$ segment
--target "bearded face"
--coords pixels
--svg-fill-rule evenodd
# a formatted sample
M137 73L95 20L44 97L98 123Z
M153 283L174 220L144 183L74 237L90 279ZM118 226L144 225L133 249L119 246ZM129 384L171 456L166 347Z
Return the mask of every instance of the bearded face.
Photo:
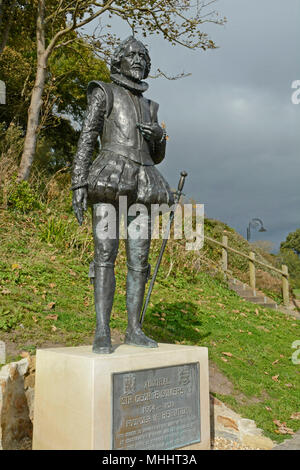
M126 48L123 56L121 60L120 69L120 73L136 81L141 81L145 75L146 65L146 60L145 51L143 47L137 42L131 42Z

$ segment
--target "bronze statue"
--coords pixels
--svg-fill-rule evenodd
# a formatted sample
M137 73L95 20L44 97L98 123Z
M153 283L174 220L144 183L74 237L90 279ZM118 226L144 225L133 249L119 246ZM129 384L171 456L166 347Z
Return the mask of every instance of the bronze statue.
M88 200L92 207L94 244L94 293L96 316L96 329L93 347L95 353L111 353L112 349L109 324L115 289L114 266L119 246L119 226L114 238L105 238L106 227L104 221L108 211L108 205L113 205L118 216L120 196L126 196L128 207L136 203L144 204L149 210L152 203L173 205L173 197L169 185L154 166L164 160L166 145L166 134L163 128L159 125L157 116L158 104L142 96L149 86L143 81L149 74L151 62L147 48L132 36L121 43L114 52L111 63L111 83L93 81L89 83L87 92L88 106L74 161L72 174L73 208L79 224L83 222L83 213L87 208ZM126 290L126 302L128 314L128 324L125 337L125 343L145 347L157 347L157 343L144 334L139 320L143 304L146 283L150 274L148 259L151 240L151 214L144 217L128 216L126 245L127 263L128 268ZM131 238L130 226L138 221L141 234L147 232L147 237ZM101 140L101 148L99 156L92 162L92 155L99 135Z

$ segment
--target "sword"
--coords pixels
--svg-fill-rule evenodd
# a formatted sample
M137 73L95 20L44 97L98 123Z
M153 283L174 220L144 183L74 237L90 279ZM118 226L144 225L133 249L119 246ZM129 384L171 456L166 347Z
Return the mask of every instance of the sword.
M175 194L175 200L174 209L170 212L169 221L166 230L164 238L159 255L155 268L149 287L148 291L142 312L140 318L140 325L142 326L147 308L150 300L150 298L153 288L161 262L163 255L168 239L170 231L174 218L175 212L177 208L180 199L187 174L185 171L182 171L177 190Z

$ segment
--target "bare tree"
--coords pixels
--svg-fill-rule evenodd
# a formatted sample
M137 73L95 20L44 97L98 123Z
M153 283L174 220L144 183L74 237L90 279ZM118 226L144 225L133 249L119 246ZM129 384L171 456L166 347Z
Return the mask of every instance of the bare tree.
M225 18L220 19L214 10L210 10L210 6L218 0L201 1L197 0L104 0L100 1L80 0L31 0L36 6L36 19L37 63L35 82L31 95L31 100L28 112L28 120L23 152L19 169L18 180L24 180L28 179L34 158L44 89L47 76L47 66L50 55L56 48L68 46L79 37L74 32L96 19L106 14L109 18L116 15L128 23L133 33L140 31L143 36L155 33L162 34L164 38L173 44L178 44L193 49L200 48L204 49L216 47L213 41L204 33L199 30L199 26L205 23L212 22L216 24L224 24ZM113 46L119 40L116 36L108 32L97 38L91 38L90 43L103 58L108 58L108 48Z

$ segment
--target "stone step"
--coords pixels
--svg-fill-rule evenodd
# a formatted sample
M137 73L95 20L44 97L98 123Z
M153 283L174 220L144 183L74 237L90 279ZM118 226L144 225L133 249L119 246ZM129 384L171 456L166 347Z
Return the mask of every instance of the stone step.
M238 294L242 296L245 295L251 296L255 297L257 292L250 288L248 289L243 289L239 287L235 287L230 289L234 291Z
M257 303L263 303L261 304L267 303L267 299L265 297L259 296L251 296L243 295L242 297L246 300L250 302Z
M276 303L270 302L261 297L243 297L246 301L268 308L277 309L278 307Z
M267 297L262 294L264 293L259 292L254 289L252 289L249 285L231 277L228 281L228 287L235 292L246 301L251 302L264 307L274 309L278 309L278 305Z

